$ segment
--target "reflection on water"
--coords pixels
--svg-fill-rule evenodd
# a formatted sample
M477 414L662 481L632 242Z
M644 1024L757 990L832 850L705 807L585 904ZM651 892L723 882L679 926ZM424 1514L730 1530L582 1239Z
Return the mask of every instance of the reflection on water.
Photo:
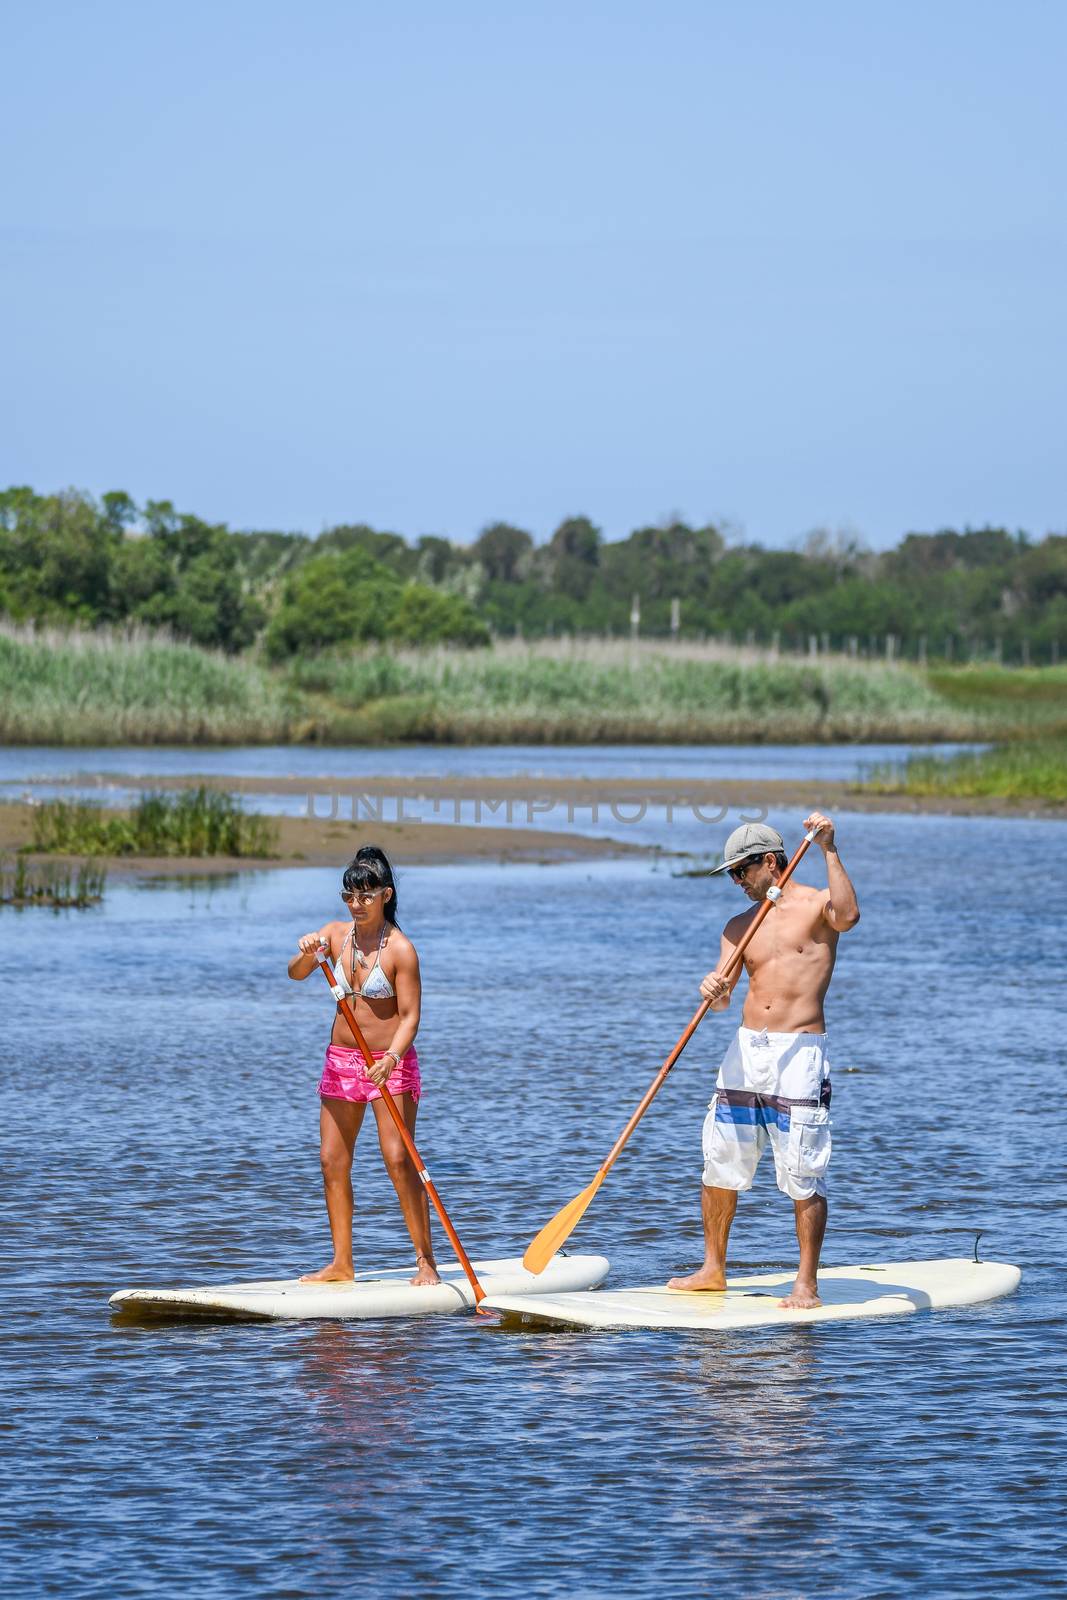
M828 1261L970 1253L974 1227L986 1227L982 1254L1021 1262L1020 1293L993 1305L888 1322L718 1335L510 1332L463 1317L369 1324L117 1325L106 1314L107 1293L124 1284L292 1275L321 1260L324 1230L317 1161L315 1086L330 1002L318 985L287 985L282 973L296 933L333 912L335 875L307 870L151 891L117 883L99 912L0 918L8 935L2 1112L5 1263L0 1383L10 1490L0 1516L12 1592L109 1596L116 1592L229 1595L414 1594L758 1596L1054 1593L1063 1580L1048 1533L1066 1510L1056 1466L1063 1411L1059 1289L1065 1195L1051 1162L1025 1159L1026 1112L1040 1105L1042 1141L1058 1149L1065 1112L1049 1090L1062 1072L1058 932L1067 917L1067 834L1052 823L849 817L840 844L860 890L864 922L844 944L832 998L835 1142ZM691 1012L733 897L718 881L673 879L638 862L559 868L442 867L402 873L403 919L421 951L427 988L419 1142L471 1254L518 1253L555 1208L585 1186ZM609 1254L615 1283L659 1281L697 1259L701 1119L728 1024L706 1021L588 1212L573 1244ZM403 1265L410 1249L373 1139L357 1152L360 1266ZM763 1170L735 1223L736 1261L758 1271L793 1260L791 1211ZM1018 862L1041 862L1039 909L1032 880Z

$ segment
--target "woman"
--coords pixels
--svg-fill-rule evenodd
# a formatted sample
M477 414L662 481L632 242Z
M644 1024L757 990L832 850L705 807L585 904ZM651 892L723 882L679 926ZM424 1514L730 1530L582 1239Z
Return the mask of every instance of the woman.
M304 1281L342 1281L354 1278L352 1247L353 1197L351 1171L355 1143L369 1102L373 1106L380 1146L416 1251L417 1271L410 1281L417 1286L439 1282L430 1236L428 1198L381 1096L381 1084L385 1083L413 1134L421 1088L417 1056L413 1045L420 1021L421 985L417 952L397 924L397 897L392 871L385 854L375 845L360 848L343 873L341 896L350 914L298 939L298 954L288 962L289 977L303 981L314 969L320 954L328 956L375 1060L368 1066L338 1006L319 1087L321 1158L326 1202L333 1243L333 1260L321 1270L305 1275Z

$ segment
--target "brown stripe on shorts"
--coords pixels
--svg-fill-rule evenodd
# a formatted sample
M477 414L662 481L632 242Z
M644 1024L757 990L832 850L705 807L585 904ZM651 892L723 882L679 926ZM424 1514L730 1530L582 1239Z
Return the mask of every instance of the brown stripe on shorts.
M716 1088L716 1094L725 1104L751 1108L758 1104L769 1107L776 1112L787 1112L794 1107L829 1107L831 1100L831 1085L829 1079L824 1079L821 1088L819 1098L794 1099L776 1095L762 1094L751 1090L731 1088Z

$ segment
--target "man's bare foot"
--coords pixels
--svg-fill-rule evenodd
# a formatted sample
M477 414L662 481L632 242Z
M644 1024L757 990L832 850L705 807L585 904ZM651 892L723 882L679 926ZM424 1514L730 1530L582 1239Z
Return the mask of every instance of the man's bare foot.
M301 1275L300 1282L333 1282L352 1281L354 1277L354 1268L352 1264L344 1265L332 1262L323 1268L315 1272Z
M409 1281L414 1286L429 1286L442 1282L434 1263L430 1258L423 1256L417 1256L417 1271Z
M667 1288L672 1290L687 1291L700 1291L723 1292L726 1287L725 1273L720 1269L709 1268L705 1265L689 1276L674 1278L668 1281Z
M789 1294L778 1303L780 1308L787 1309L811 1309L819 1307L821 1303L815 1284L803 1285L798 1280Z

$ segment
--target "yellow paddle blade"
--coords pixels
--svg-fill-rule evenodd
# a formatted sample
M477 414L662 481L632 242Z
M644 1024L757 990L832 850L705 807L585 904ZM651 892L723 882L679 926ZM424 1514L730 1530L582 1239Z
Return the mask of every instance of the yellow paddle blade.
M538 1234L527 1249L523 1258L523 1264L526 1269L535 1274L542 1272L579 1222L603 1182L604 1172L598 1172L592 1183L560 1210Z

